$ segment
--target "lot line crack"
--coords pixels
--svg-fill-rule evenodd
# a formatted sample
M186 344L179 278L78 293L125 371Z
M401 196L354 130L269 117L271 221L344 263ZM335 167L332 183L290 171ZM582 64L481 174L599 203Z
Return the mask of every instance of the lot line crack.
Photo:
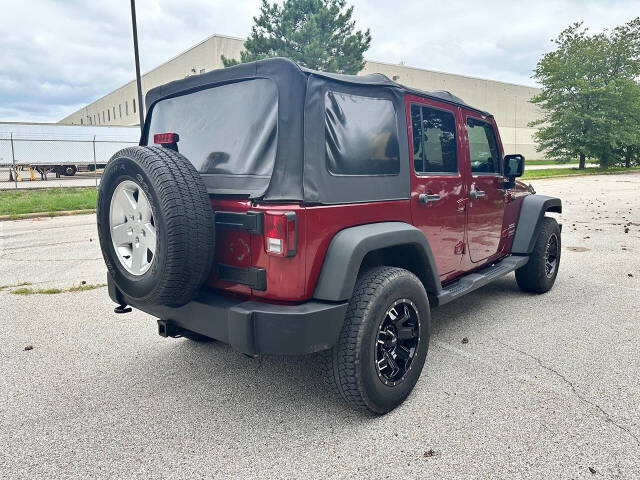
M7 251L11 251L29 249L40 248L53 247L63 245L75 244L80 243L84 243L87 241L84 239L80 240L76 240L56 242L50 243L36 244L32 244L24 246L12 247L6 247L2 250Z
M581 395L577 390L574 384L561 373L545 364L540 358L536 356L505 343L495 337L489 336L495 341L505 347L515 352L535 360L542 368L552 373L568 385L573 393L581 402L590 406L598 410L604 418L606 422L610 423L627 434L634 439L637 445L640 446L640 438L625 426L618 423L599 405Z

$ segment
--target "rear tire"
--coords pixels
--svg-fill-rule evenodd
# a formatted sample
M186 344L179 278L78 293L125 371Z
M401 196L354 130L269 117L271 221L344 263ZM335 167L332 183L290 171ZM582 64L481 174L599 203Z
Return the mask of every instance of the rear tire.
M377 414L387 413L402 403L411 392L420 376L427 353L430 334L430 312L428 298L422 283L414 274L401 268L380 266L363 272L358 278L337 344L330 350L323 353L323 371L329 386L355 409L368 410Z
M212 266L214 251L214 231L213 214L208 194L198 172L184 156L168 148L136 146L123 149L114 155L105 168L99 188L97 210L98 233L105 263L117 287L125 296L141 304L180 306L190 301L208 276ZM135 253L143 242L145 247L143 260L144 268L134 268ZM119 237L123 230L119 228L124 226L129 236ZM143 220L143 213L151 210ZM118 202L121 197L126 201Z
M561 231L557 222L554 218L548 217L544 217L541 229L532 252L529 257L529 262L515 272L516 280L519 287L524 291L535 293L544 293L550 290L553 286L557 276L560 263L561 249Z

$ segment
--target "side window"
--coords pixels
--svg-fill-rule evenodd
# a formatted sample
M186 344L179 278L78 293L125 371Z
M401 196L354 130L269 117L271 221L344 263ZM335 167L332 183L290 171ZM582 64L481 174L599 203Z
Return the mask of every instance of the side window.
M500 156L494 131L492 125L486 122L471 117L467 117L466 125L468 136L471 167L472 173L500 173Z
M327 167L330 173L338 175L397 175L400 169L399 148L395 107L389 99L366 97L330 91L325 94L325 150Z
M455 117L453 113L424 106L412 105L411 111L413 138L414 170L418 173L458 173L457 154L457 144L455 132Z

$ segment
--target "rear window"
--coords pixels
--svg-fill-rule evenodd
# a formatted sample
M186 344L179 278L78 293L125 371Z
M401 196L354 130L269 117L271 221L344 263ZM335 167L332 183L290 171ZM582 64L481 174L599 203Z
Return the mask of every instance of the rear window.
M334 175L397 175L400 169L398 136L396 122L396 113L392 100L354 95L329 91L325 97L325 145L327 168Z
M179 134L178 148L203 175L225 177L251 177L269 179L273 169L276 153L278 98L275 84L269 79L254 79L246 81L223 85L160 101L153 107L148 138L152 139L155 133L174 132Z

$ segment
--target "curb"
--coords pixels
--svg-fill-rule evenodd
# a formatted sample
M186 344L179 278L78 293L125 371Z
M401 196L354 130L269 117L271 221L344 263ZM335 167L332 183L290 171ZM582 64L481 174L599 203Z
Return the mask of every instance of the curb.
M86 209L82 210L59 211L51 212L38 212L21 214L13 215L0 215L0 221L7 221L20 220L42 218L48 218L60 216L71 216L76 215L91 214L97 211L94 209Z

